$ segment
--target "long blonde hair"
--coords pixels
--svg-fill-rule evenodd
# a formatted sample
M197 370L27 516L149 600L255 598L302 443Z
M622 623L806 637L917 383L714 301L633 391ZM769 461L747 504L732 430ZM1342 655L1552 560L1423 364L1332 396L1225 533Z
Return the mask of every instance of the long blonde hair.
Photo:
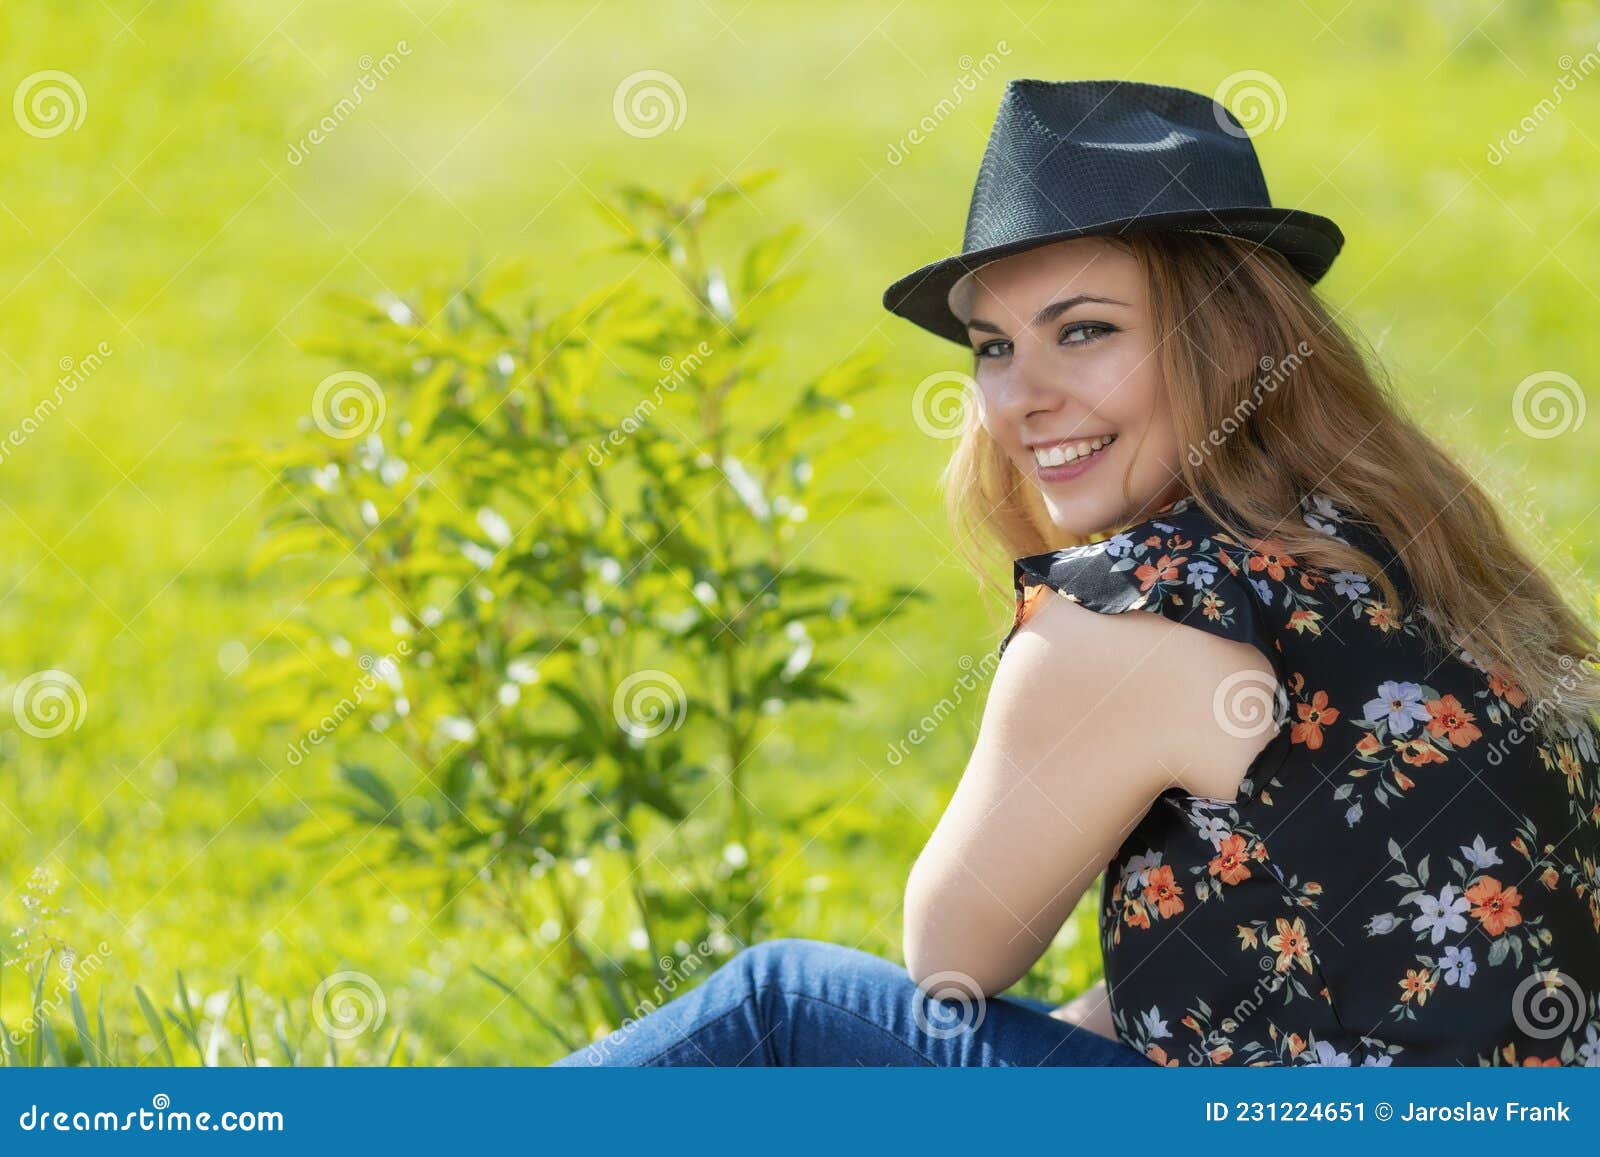
M1600 708L1600 678L1594 670L1596 633L1564 599L1473 477L1402 411L1376 357L1369 359L1280 254L1251 243L1215 234L1151 231L1106 239L1134 254L1145 270L1161 381L1181 448L1181 480L1198 505L1243 542L1266 539L1307 566L1366 574L1378 585L1389 608L1402 607L1401 593L1378 559L1308 526L1300 504L1307 494L1322 494L1375 528L1396 551L1441 648L1464 647L1488 671L1525 691L1547 736ZM987 433L975 407L968 407L966 426L940 481L957 540L975 570L1010 601L1010 567L1000 573L985 541L1014 558L1094 541L1062 533L1050 520L1038 491ZM1206 500L1209 492L1231 507L1238 521ZM1270 381L1257 372L1269 366L1282 380Z

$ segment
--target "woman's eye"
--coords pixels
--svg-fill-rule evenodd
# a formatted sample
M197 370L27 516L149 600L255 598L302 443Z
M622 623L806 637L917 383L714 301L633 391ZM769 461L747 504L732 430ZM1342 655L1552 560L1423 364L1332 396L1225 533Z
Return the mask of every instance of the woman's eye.
M1104 334L1113 332L1114 327L1103 323L1087 322L1069 324L1061 331L1061 344L1084 344L1097 339ZM1086 333L1086 331L1097 331L1078 338L1069 340L1069 335Z
M1061 332L1059 344L1087 344L1115 331L1116 327L1107 323L1089 322L1076 322L1065 326ZM974 352L976 358L980 360L1003 356L1010 352L1011 341L1000 339L982 343Z

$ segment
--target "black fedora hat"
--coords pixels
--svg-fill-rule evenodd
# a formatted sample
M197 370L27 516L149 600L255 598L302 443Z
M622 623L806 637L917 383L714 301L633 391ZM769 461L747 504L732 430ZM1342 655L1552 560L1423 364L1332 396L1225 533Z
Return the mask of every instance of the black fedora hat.
M1280 252L1310 284L1320 279L1342 248L1344 236L1332 220L1315 213L1273 206L1249 132L1214 98L1176 87L1117 80L1064 81L1013 79L1005 89L972 194L961 253L925 266L891 284L882 296L885 308L940 336L966 345L965 319L957 314L950 295L965 276L987 263L1046 244L1077 237L1159 229L1195 231L1239 237Z

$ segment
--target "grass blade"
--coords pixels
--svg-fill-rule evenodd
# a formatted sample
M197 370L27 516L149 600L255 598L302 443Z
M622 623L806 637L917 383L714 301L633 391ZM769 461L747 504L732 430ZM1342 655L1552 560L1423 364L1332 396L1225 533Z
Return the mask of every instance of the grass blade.
M142 987L135 985L134 991L145 1018L169 1066L176 1066L175 1057L159 1016Z
M241 1050L246 1064L254 1067L255 1063L254 1045L246 997L242 985L242 977L236 974L236 990L243 1031Z
M535 1020L540 1026L557 1039L568 1052L576 1051L578 1046L572 1043L559 1027L547 1018L512 988L504 982L478 965L474 963L471 968L504 993Z
M85 1010L76 983L72 982L69 987L69 1001L71 1014L80 1047L83 1051L85 1065L98 1068L98 1050L94 1040L90 1034Z

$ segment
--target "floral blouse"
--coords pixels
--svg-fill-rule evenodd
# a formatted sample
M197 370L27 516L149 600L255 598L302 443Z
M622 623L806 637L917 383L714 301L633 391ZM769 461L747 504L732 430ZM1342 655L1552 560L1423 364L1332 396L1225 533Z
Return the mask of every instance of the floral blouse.
M1162 1065L1600 1065L1600 731L1589 717L1565 720L1555 741L1539 733L1535 708L1518 684L1486 669L1455 640L1443 645L1395 553L1370 524L1314 493L1299 508L1309 527L1366 550L1390 573L1407 609L1383 606L1380 586L1364 574L1305 567L1270 539L1235 539L1186 496L1103 542L1016 559L1016 620L999 647L1002 653L1045 586L1100 613L1146 611L1260 648L1277 672L1275 693L1258 684L1261 731L1275 732L1248 769L1232 801L1164 791L1105 868L1100 900L1100 937L1113 1020L1121 1040Z

